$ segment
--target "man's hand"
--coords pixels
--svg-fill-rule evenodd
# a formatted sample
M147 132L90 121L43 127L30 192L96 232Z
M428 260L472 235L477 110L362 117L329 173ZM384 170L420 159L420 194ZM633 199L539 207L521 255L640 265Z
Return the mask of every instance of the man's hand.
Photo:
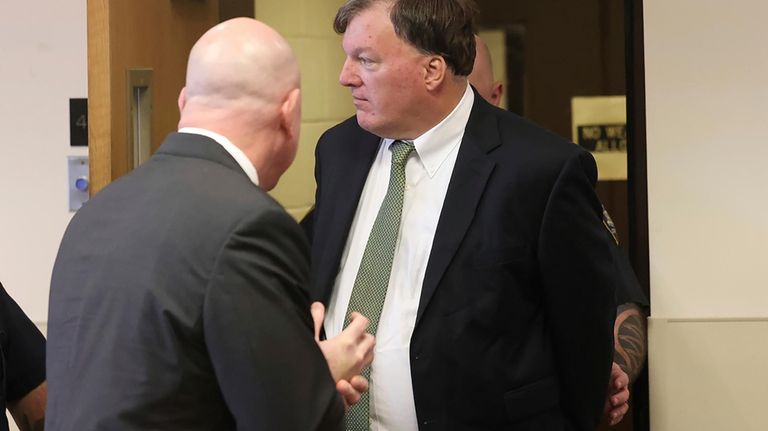
M319 336L324 318L324 305L319 302L314 302L311 307L311 313L314 323L314 337L327 361L332 377L337 383L336 389L341 395L347 407L359 401L361 394L368 390L368 381L360 374L363 368L371 363L373 358L374 336L365 332L369 323L368 319L358 313L352 313L350 324L337 336L329 340L320 341Z
M346 409L357 403L360 399L362 394L368 390L368 382L366 378L360 375L358 375L353 377L350 381L344 380L339 380L336 385L337 392L341 395Z
M629 391L628 387L629 381L629 377L615 361L612 366L608 395L604 408L605 417L610 426L614 426L621 421L628 410Z

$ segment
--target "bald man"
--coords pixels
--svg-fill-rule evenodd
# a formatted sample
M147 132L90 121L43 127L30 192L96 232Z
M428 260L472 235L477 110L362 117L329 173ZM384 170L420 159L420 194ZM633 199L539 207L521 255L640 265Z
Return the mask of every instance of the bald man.
M619 248L614 247L614 258L621 283L616 286L618 308L614 329L615 350L608 395L605 406L605 422L610 425L615 425L621 421L628 410L629 391L628 384L635 380L643 367L646 349L645 316L641 308L647 304L631 266L626 257ZM482 97L494 105L499 106L503 92L503 85L500 81L494 80L492 60L487 44L480 38L476 36L476 54L473 69L468 79ZM618 244L617 236L611 218L603 207L604 222Z
M367 320L356 314L346 332L318 346L306 288L308 273L308 245L294 220L267 194L296 155L300 117L299 69L290 47L274 30L252 19L239 18L216 26L199 39L190 54L185 87L179 96L180 120L178 133L172 133L149 160L96 195L75 215L63 238L52 276L49 316L48 370L49 398L46 430L109 430L334 430L343 427L344 406L339 391L352 403L366 383L358 374L371 359L373 340L365 331ZM321 319L322 309L315 309L316 318Z
M503 82L494 79L492 60L488 46L480 37L475 36L476 53L472 71L468 77L469 81L483 98L495 106L499 106L503 92Z

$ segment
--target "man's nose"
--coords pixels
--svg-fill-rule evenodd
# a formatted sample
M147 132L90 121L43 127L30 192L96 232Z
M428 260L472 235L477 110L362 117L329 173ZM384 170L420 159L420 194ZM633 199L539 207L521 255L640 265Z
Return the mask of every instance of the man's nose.
M360 81L358 76L355 70L354 62L349 59L346 59L342 67L339 77L339 82L342 86L351 87L359 86Z

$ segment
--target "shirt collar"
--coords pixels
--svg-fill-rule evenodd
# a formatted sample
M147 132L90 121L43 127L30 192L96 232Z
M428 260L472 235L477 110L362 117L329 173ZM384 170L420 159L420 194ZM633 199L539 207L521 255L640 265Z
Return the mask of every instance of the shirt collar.
M429 176L433 177L442 164L461 141L467 124L475 95L468 83L465 92L456 107L439 123L413 141L416 152ZM387 148L395 141L391 139L384 139L383 143Z
M242 150L233 144L229 139L222 135L206 129L190 127L185 127L178 130L179 133L195 134L205 136L215 141L223 147L235 160L241 167L251 181L258 186L259 182L258 174L255 167Z

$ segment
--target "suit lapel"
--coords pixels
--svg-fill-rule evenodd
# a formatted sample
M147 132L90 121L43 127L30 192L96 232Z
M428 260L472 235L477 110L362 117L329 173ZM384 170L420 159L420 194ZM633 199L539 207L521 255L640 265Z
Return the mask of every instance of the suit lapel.
M496 163L486 155L500 144L495 115L490 111L491 107L475 92L475 102L464 134L438 223L424 280L417 314L416 325L417 327L446 269L457 251L473 219L487 183Z
M319 265L318 286L322 286L322 298L326 304L330 297L339 267L342 255L366 180L380 143L380 138L357 127L360 133L356 133L349 139L342 139L344 147L341 151L335 151L333 155L339 155L338 159L327 165L322 169L332 169L330 174L323 176L327 179L332 179L333 183L327 189L333 191L327 202L324 220L320 228L324 230L325 241L320 242L324 244L323 251L325 264Z

